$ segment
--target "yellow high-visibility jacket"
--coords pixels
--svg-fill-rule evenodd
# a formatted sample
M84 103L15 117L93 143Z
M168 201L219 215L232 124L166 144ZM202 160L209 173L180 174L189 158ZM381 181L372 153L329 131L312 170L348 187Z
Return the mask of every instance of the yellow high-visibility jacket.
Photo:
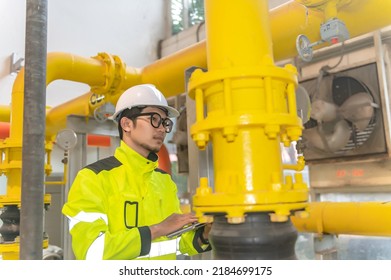
M191 256L192 255L210 250L210 246L199 246L197 240L203 229L188 232L176 239L170 240L164 236L152 241L149 226L159 223L173 213L181 213L179 201L177 194L177 188L170 175L157 168L157 155L152 153L146 158L137 153L122 141L116 150L114 156L103 159L87 166L79 171L70 189L67 203L63 207L62 212L69 218L69 229L72 236L72 248L77 259L118 259L127 260L140 258L155 259L175 259L177 252Z

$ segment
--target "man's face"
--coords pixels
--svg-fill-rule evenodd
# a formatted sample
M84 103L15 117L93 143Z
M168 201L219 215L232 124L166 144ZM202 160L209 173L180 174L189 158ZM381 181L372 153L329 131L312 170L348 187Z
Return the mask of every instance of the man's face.
M161 109L157 107L147 107L140 113L144 114L149 113L157 113L158 115L154 114L148 115L142 115L135 118L134 122L128 119L125 127L123 127L126 131L124 134L123 140L131 147L136 151L146 157L151 152L157 153L160 149L163 144L166 134L166 130L161 123L158 127L154 127L158 122L159 124L160 117L163 119L167 118L167 114Z

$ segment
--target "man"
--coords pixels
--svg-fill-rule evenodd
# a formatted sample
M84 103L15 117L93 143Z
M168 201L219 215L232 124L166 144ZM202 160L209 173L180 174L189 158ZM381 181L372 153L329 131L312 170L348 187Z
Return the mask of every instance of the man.
M121 142L114 155L91 164L79 171L70 190L67 203L63 206L63 214L68 217L73 250L77 259L176 259L177 249L183 254L193 255L212 249L207 241L210 225L187 232L176 238L170 238L166 237L169 233L197 222L197 218L192 213L182 214L180 211L176 185L168 174L158 168L157 163L158 158L156 154L163 144L166 134L172 131L173 122L168 118L177 117L179 114L177 110L169 106L162 93L152 85L145 84L131 87L121 95L116 105L116 110L112 118L117 123Z

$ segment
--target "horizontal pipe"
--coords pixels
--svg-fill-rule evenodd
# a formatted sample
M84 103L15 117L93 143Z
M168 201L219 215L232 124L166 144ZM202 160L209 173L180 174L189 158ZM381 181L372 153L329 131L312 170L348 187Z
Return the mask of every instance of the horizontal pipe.
M58 106L52 108L47 111L46 120L46 137L49 138L56 134L60 130L66 127L67 116L71 115L86 116L90 115L89 105L89 101L92 94L93 93L89 92L78 97L68 101Z
M297 56L296 43L296 39L298 35L303 34L307 36L311 42L316 42L321 40L320 33L320 26L328 20L327 9L328 5L338 2L342 4L337 4L336 17L344 22L351 38L359 36L385 27L391 24L391 19L390 15L391 7L391 1L377 0L336 1L332 0L325 1L311 0L292 0L271 10L270 15L271 29L275 62ZM320 48L326 46L322 44L314 48Z
M91 86L103 86L106 81L105 72L106 74L106 65L102 60L91 58L87 58L66 53L53 52L55 53L49 53L47 57L47 64L46 85L57 79L68 80L87 84ZM10 138L20 141L22 138L23 118L24 84L24 69L22 69L18 74L14 83L12 93L11 116L11 123Z
M185 70L190 67L195 66L203 68L207 68L206 47L206 41L202 41L195 44L190 47L183 49L173 54L160 59L145 67L141 71L141 82L154 84L164 93L165 97L170 97L179 95L185 92Z
M297 212L291 219L294 225L299 232L321 233L334 234L362 235L367 236L391 236L391 202L311 202L305 212Z

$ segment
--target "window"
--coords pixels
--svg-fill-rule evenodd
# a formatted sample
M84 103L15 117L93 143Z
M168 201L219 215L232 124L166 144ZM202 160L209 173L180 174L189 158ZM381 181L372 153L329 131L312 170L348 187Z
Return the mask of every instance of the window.
M195 25L203 21L204 21L204 0L171 0L171 20L172 22L171 27L173 35L178 33L183 30Z

